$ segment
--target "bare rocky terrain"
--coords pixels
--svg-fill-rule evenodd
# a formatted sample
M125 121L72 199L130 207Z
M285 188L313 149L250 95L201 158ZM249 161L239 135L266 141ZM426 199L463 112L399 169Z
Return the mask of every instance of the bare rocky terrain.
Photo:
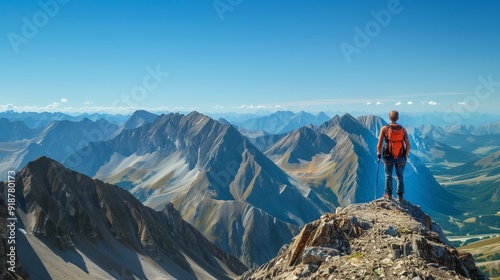
M243 280L280 279L412 279L486 279L478 269L471 254L458 252L454 247L450 246L440 227L418 207L406 201L400 203L384 199L379 199L370 203L349 205L345 208L337 208L336 213L323 214L319 220L306 224L290 244L284 246L276 257L256 270L248 271L236 279Z

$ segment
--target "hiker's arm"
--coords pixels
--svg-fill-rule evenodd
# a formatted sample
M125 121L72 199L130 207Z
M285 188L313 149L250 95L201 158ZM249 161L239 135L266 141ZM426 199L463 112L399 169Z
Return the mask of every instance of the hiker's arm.
M408 135L406 129L405 131L405 139L404 139L406 146L406 157L408 157L410 152L410 143Z
M385 136L385 132L386 128L385 125L383 128L382 126L380 133L377 146L377 155L381 155L382 147Z

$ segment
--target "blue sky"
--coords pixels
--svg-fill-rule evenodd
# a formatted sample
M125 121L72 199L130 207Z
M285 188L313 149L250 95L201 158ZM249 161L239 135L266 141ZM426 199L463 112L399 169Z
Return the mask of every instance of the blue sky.
M431 111L476 111L497 113L500 103L500 1L361 0L357 1L273 0L266 1L234 0L199 1L140 1L0 0L0 112L8 109L37 111L88 112L126 112L141 108L154 111L193 110L204 112L249 112L259 110L353 111L384 112L393 108L410 112Z

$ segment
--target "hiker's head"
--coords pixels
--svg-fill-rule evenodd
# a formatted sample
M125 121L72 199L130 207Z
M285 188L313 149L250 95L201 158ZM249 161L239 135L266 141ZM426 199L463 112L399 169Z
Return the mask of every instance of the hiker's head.
M391 122L395 122L399 119L399 115L398 111L394 110L393 110L389 112L389 118Z

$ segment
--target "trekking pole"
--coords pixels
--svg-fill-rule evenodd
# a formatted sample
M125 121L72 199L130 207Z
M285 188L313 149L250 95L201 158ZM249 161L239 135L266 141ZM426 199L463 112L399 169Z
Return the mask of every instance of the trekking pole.
M380 161L380 157L377 162L377 166L376 179L376 188L374 196L374 200L376 200L378 189L378 180Z

